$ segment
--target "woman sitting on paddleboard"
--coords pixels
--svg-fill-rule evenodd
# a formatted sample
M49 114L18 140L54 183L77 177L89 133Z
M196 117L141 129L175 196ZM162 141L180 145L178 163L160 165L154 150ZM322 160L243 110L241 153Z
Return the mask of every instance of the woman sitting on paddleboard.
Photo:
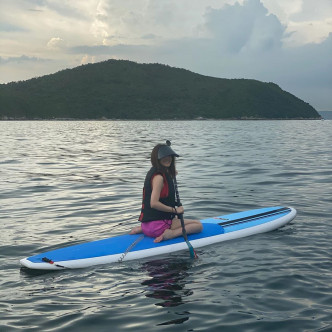
M143 232L146 236L155 237L154 242L159 242L177 237L182 235L181 221L178 217L179 214L183 214L184 210L183 206L176 207L174 180L176 175L175 158L180 156L174 152L168 144L158 144L152 149L151 158L152 167L147 174L145 179L143 191L143 199L141 213L139 219L141 226L134 227L129 234L135 234ZM185 219L184 221L185 229L187 234L199 233L202 229L201 221Z

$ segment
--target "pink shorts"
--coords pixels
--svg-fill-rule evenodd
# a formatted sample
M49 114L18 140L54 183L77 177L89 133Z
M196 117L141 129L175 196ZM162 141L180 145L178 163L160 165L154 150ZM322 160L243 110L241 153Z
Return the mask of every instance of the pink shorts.
M166 229L170 229L171 228L172 220L155 220L157 221L143 222L141 224L142 230L145 235L151 237L157 237L163 234Z

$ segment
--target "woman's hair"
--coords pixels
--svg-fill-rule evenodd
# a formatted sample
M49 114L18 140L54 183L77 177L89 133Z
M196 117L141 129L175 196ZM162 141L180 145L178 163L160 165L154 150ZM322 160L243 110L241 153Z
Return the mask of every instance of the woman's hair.
M158 170L162 171L163 173L167 172L167 168L166 168L161 164L159 159L158 158L158 151L160 147L166 145L164 144L157 144L153 149L151 155L151 162L152 166L156 168ZM175 178L176 174L175 160L175 156L173 154L172 157L172 161L170 166L168 169L168 173L172 176L170 177Z

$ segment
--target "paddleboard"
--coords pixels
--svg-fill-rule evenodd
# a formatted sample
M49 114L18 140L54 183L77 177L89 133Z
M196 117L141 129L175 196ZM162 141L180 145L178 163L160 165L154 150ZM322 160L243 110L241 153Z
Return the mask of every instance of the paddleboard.
M153 256L175 252L182 250L188 250L187 244L182 237L156 243L152 242L155 239L139 234L132 235L126 234L91 242L74 245L42 253L29 257L20 260L20 264L25 267L32 269L47 270L54 270L84 268L89 266L120 262L145 258ZM296 217L296 211L294 208L277 206L258 209L235 213L201 220L203 227L203 231L197 234L188 235L188 239L194 248L198 248L216 243L266 232L274 230L283 226Z

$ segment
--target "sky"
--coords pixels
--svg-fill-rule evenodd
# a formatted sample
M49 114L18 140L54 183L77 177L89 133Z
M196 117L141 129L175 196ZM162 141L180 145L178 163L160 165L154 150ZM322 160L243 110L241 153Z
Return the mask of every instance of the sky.
M332 110L332 0L114 0L0 0L0 83L24 80L53 73L64 69L111 59L124 59L142 63L160 63L189 70L204 75L223 78L245 78L276 83L282 88L309 103L319 111Z

